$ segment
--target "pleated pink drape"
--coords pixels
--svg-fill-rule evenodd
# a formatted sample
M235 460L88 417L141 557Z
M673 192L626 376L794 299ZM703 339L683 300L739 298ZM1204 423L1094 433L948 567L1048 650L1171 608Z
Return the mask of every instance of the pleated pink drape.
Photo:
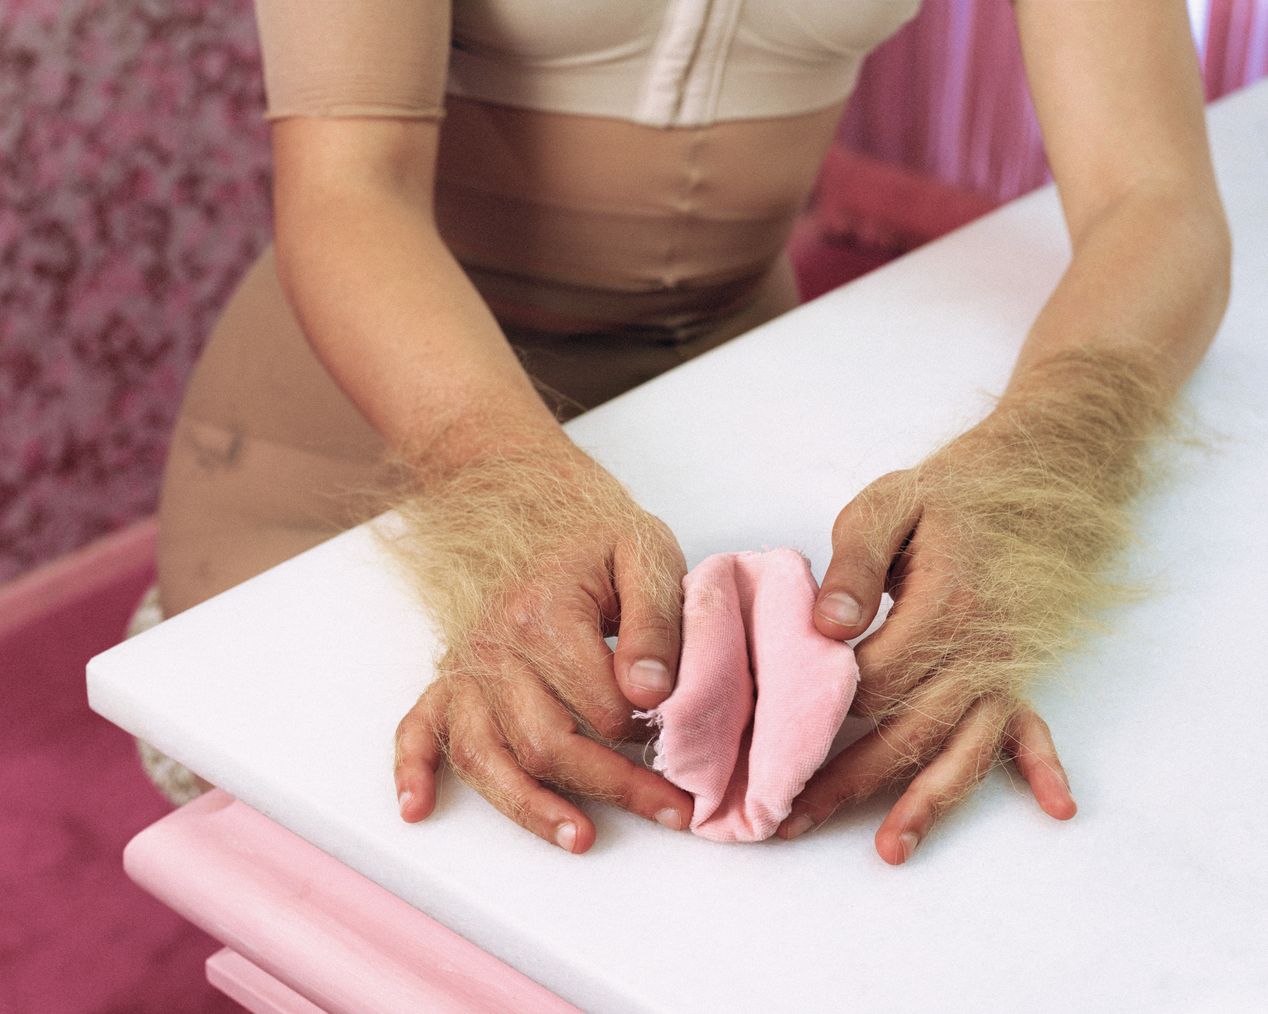
M925 0L921 13L869 58L840 128L841 141L854 151L934 177L938 180L1001 202L1028 191L1050 179L1037 122L1028 94L1011 5L1003 0ZM1268 75L1268 0L1189 0L1209 100Z
M1207 99L1215 99L1268 75L1268 0L1209 0L1203 64Z

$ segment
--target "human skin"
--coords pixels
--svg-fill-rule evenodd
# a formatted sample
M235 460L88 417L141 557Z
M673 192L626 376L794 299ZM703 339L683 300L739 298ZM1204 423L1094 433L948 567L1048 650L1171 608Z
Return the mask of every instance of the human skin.
M635 732L617 715L626 707L654 708L672 689L677 659L678 620L663 575L682 576L682 554L671 534L621 498L610 477L583 461L539 399L490 315L436 235L430 200L437 125L424 121L295 119L274 125L279 274L314 348L337 383L393 446L427 449L411 457L424 517L431 492L478 477L488 461L521 460L580 502L597 505L581 541L569 530L539 532L547 573L503 573L499 603L541 601L547 613L500 609L482 629L464 629L438 679L398 727L396 781L404 820L423 820L435 807L438 768L447 755L461 775L511 818L570 852L584 852L594 840L594 826L581 808L549 785L609 800L672 827L689 823L690 797L584 733L617 739ZM1017 10L1028 70L1075 250L1072 263L1030 333L999 411L976 429L981 440L1008 443L1011 405L1029 403L1028 383L1056 353L1070 348L1160 352L1172 395L1199 360L1223 311L1227 286L1227 231L1212 181L1187 18L1177 3L1021 4ZM923 747L922 769L877 833L877 851L890 863L903 860L939 814L973 785L1001 745L1010 750L1046 812L1065 818L1075 809L1043 721L1016 699L966 692L922 731L916 711L898 719ZM909 749L892 750L890 726L847 751L808 786L780 833L788 837L906 773ZM841 639L863 631L887 575L870 554L875 543L851 540L858 500L841 512L820 605L835 591L864 604L857 623L815 616L821 633ZM866 702L898 688L869 678L895 650L895 626L860 647ZM903 592L910 641L938 618L913 581ZM957 558L925 548L956 538L925 521L908 557ZM530 504L535 485L493 465L491 484ZM655 566L612 566L632 541L653 554ZM620 634L614 658L597 648L598 634ZM633 665L643 658L660 677L639 682ZM944 465L969 446L958 441L942 452ZM553 674L569 667L576 678L560 682ZM924 691L902 687L904 701Z
M1073 406L1092 384L1073 373L1050 376L1049 365L1071 355L1107 356L1120 363L1134 363L1150 394L1112 430L1092 440L1126 447L1146 440L1209 345L1228 302L1230 241L1211 166L1206 138L1201 86L1184 5L1179 0L1064 4L1031 1L1014 3L1029 81L1073 246L1072 261L1029 332L1007 389L992 415L934 457L944 474L969 469L987 450L1003 462L1040 417L1030 410L1041 392L1055 389ZM814 621L821 632L836 639L857 637L871 624L888 581L903 619L887 623L858 645L864 715L886 700L909 702L814 776L778 832L789 839L825 821L833 812L901 779L920 769L876 831L876 850L891 865L904 862L937 820L983 777L1001 749L1015 759L1044 810L1058 819L1073 816L1076 807L1046 724L1015 695L954 690L955 658L914 678L911 666L892 663L945 624L948 595L965 623L975 606L951 594L957 587L974 585L974 562L955 548L962 520L932 511L918 492L913 500L901 473L879 481L844 508L834 526L833 556L823 580ZM1038 451L1058 458L1083 436L1064 436ZM1048 400L1046 419L1068 411L1059 398ZM894 583L895 564L908 578Z
M668 827L686 828L692 801L686 793L583 733L583 727L612 739L639 733L630 707L652 708L669 696L677 663L680 607L676 592L686 567L676 541L663 525L637 507L607 474L573 445L532 386L500 328L436 232L431 195L439 130L431 120L292 118L272 126L278 278L319 360L364 417L400 453L423 513L436 494L501 455L521 460L568 492L561 500L595 506L582 530L545 527L534 560L556 560L566 546L579 548L548 576L511 568L492 583L508 601L521 589L553 607L540 625L521 621L510 634L493 625L464 632L463 645L450 644L454 674L437 680L398 726L396 784L403 819L422 820L435 806L437 767L444 751L462 774L507 815L569 852L584 852L594 841L594 826L580 806L545 787L548 783L604 798ZM524 698L515 709L501 708L494 691L511 686L504 677L525 652L536 659L516 685ZM579 693L561 701L562 684L548 677L573 659L582 667ZM495 503L523 505L522 483L514 479ZM551 639L549 666L532 650L529 633ZM599 631L620 636L615 657L607 652ZM447 516L462 528L465 507ZM595 600L607 605L604 619L596 615ZM583 605L590 626L578 622Z

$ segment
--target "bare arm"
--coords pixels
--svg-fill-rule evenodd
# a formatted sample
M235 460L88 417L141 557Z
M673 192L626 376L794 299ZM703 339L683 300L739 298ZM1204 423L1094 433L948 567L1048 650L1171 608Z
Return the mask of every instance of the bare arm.
M427 449L426 467L442 469L458 465L493 440L565 440L561 428L534 390L493 316L437 234L432 211L432 191L439 124L429 120L293 117L273 125L277 258L282 285L319 359L370 422L397 448Z
M1123 0L1063 3L1022 0L1014 4L1028 77L1074 249L1071 263L1031 329L1016 367L1010 391L1023 386L1033 367L1055 353L1077 347L1100 348L1143 358L1161 370L1161 380L1174 393L1199 363L1224 313L1229 293L1230 238L1212 169L1206 135L1201 81L1183 0Z

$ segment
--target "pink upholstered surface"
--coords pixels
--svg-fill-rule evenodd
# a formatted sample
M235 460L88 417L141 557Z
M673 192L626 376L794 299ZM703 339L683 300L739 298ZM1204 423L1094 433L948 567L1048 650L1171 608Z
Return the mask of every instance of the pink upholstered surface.
M213 790L140 833L127 847L124 859L129 876L190 920L211 930L232 949L331 1014L431 1012L516 1011L525 1014L561 1014L575 1009L539 985L221 790Z
M205 981L202 965L216 943L129 882L121 868L121 849L136 832L171 810L140 771L131 737L87 709L83 669L88 658L118 640L136 598L151 579L152 528L143 525L0 590L0 801L0 1012L52 1014L172 1014L209 1014L241 1010Z

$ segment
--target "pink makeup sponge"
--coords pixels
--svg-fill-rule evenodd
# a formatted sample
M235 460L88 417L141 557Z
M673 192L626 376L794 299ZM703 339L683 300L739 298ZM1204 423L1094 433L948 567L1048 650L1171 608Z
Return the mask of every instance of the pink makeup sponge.
M770 836L789 812L793 800L825 758L853 699L859 672L850 646L821 635L813 625L813 607L819 589L806 558L794 549L777 549L765 552L720 553L706 558L684 577L683 646L675 690L659 708L635 713L658 728L653 768L696 798L691 830L702 837L724 842L759 841Z

